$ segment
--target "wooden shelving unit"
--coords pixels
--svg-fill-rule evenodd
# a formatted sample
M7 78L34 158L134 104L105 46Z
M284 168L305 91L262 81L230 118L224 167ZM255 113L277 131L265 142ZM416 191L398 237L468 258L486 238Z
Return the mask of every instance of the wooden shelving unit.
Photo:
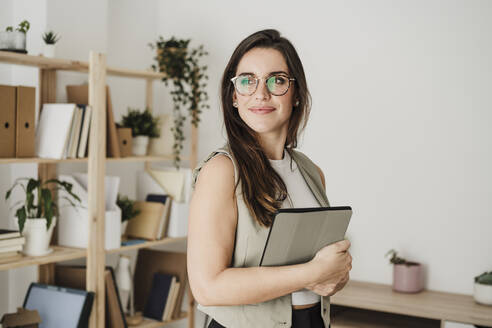
M73 158L61 159L39 158L0 158L0 164L32 163L44 164L53 163L87 163L89 158ZM105 159L109 162L145 162L168 161L173 161L173 157L169 156L128 156L130 157L112 158ZM185 161L191 159L187 156L185 156L180 159Z
M40 110L43 104L56 102L56 72L60 70L88 73L89 79L89 104L93 109L89 142L89 157L74 159L14 158L0 158L0 164L33 163L38 164L38 176L43 179L55 178L57 174L57 163L87 163L89 180L88 189L89 200L88 205L89 218L91 221L89 235L89 245L87 249L78 249L52 245L53 252L44 256L36 257L24 256L0 262L0 271L32 265L38 265L39 281L45 283L54 283L54 263L79 258L87 257L87 290L95 293L94 304L91 313L90 328L104 327L105 319L104 271L106 254L118 253L142 248L181 242L187 238L170 238L133 245L107 251L104 248L104 217L105 209L104 181L106 162L145 162L146 167L156 161L173 161L172 156L136 156L120 158L106 158L106 96L105 89L107 75L146 80L145 106L152 109L153 89L153 82L164 77L164 74L156 72L107 67L105 54L90 52L89 62L50 58L0 51L0 63L28 66L39 68ZM171 322L188 318L188 327L194 327L194 298L188 286L188 312L182 312L179 318L164 322L146 320L139 327L149 328L154 327L162 327ZM188 160L191 168L195 167L197 160L198 129L192 125L191 130L191 152L189 156L183 156L181 160Z
M34 257L26 256L16 257L12 259L7 259L0 261L0 270L6 270L11 269L18 268L31 265L40 265L70 260L82 258L86 257L86 250L84 249L73 248L57 246L50 246L54 250L47 255Z
M332 328L407 327L444 327L446 321L450 321L477 325L492 326L492 307L476 303L471 295L458 294L425 290L419 293L411 294L394 292L390 285L355 281L349 281L345 288L331 297L334 318L332 322Z

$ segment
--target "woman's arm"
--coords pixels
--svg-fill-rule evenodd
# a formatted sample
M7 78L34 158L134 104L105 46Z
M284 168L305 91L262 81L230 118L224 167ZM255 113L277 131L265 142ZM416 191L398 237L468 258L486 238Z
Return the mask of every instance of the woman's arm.
M303 288L313 282L309 275L310 264L276 267L229 268L234 248L234 244L237 222L236 200L234 196L234 169L231 160L224 155L219 155L207 162L201 170L193 194L190 207L187 256L188 260L188 271L191 290L198 303L205 305L232 305L258 303L279 297Z

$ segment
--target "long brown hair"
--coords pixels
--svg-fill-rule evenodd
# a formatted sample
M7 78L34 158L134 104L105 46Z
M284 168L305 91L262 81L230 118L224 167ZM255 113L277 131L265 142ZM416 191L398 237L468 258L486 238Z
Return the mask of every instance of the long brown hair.
M241 183L244 200L252 216L257 220L260 225L267 227L271 226L274 212L281 207L283 201L287 196L287 190L284 182L271 166L269 161L260 145L256 132L249 127L240 117L238 111L233 106L234 87L230 80L235 76L238 64L246 52L254 48L270 48L279 51L283 56L286 62L291 76L295 78L294 89L294 98L300 102L293 110L289 120L287 137L284 147L291 155L293 148L297 147L297 136L305 128L311 106L311 98L308 90L303 67L300 59L293 45L276 30L269 29L257 32L249 36L240 43L233 53L226 67L222 78L221 93L221 99L225 125L230 149L237 163L239 176L238 183Z

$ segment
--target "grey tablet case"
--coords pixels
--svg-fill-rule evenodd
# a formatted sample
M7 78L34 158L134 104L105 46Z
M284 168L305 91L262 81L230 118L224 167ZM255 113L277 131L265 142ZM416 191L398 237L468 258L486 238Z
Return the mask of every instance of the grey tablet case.
M281 209L277 211L266 242L260 264L260 266L270 266L291 265L309 262L321 248L328 245L344 239L352 213L351 207L347 206L342 207L295 208Z

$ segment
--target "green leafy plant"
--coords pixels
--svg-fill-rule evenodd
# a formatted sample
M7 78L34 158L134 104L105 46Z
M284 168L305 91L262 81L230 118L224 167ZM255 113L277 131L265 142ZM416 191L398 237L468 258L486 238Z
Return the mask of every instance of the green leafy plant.
M67 182L54 179L44 181L31 178L18 178L10 189L6 193L5 200L8 200L14 188L18 187L23 189L25 193L25 200L21 200L15 203L13 207L21 206L16 209L15 216L17 217L20 230L22 233L26 219L44 218L47 222L47 228L49 228L52 222L52 218L58 213L58 207L52 196L49 186L51 185L55 185L54 190L62 190L67 192L72 197L63 196L62 198L67 200L74 207L79 203L80 205L80 198L72 192L72 184Z
M15 30L23 33L26 34L30 27L30 25L29 21L25 20L23 20L18 26ZM9 32L13 32L13 30L14 30L12 26L8 26L7 28L6 26L6 31Z
M385 257L387 257L391 255L390 262L392 264L405 264L409 263L406 261L406 259L398 257L397 254L397 252L393 249L392 249L386 253Z
M18 26L16 29L16 30L21 32L25 34L26 34L30 27L30 23L26 20L23 20Z
M481 284L488 285L492 286L492 271L488 272L485 272L480 275L475 277L475 282Z
M159 121L158 117L153 117L152 114L148 108L143 112L137 109L128 108L127 114L122 117L122 121L121 125L124 127L131 128L133 137L138 136L147 136L153 138L159 137L160 134L158 129L158 125Z
M209 98L206 90L208 75L206 74L207 66L199 64L199 59L203 56L208 54L202 44L197 48L188 48L190 39L176 39L174 36L166 41L161 35L155 43L149 43L150 48L156 51L156 57L153 58L158 62L152 65L153 69L165 73L164 80L166 87L171 80L173 88L171 92L174 105L173 111L174 121L174 126L172 129L174 137L173 151L175 158L175 166L179 168L181 150L183 149L183 142L185 139L183 132L183 127L186 117L182 112L183 107L187 108L193 125L197 128L200 121L200 114L203 108L211 108L206 102Z
M134 201L129 199L127 196L123 196L119 194L118 193L117 200L117 204L120 208L122 212L122 222L129 220L136 216L140 213L140 210L134 208Z
M47 44L55 44L60 38L59 36L52 31L48 31L50 32L45 32L42 37L43 37L44 42Z

